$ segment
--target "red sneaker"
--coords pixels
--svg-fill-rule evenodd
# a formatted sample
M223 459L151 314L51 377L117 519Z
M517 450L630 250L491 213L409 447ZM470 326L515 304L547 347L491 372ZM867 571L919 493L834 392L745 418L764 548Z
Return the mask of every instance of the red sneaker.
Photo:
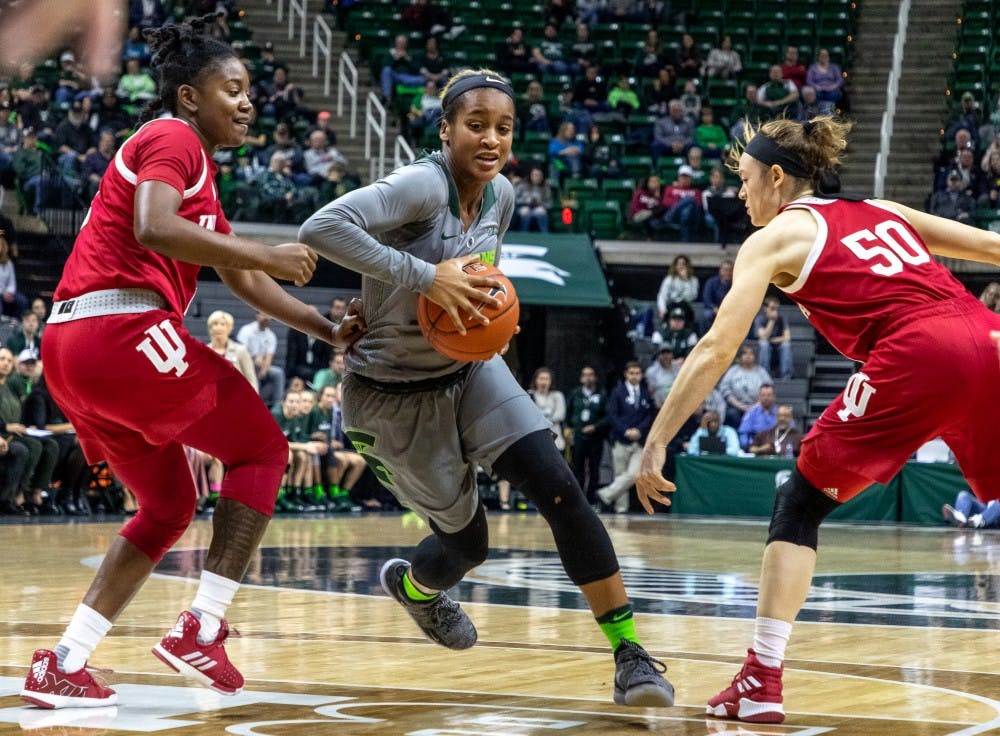
M243 676L230 662L224 647L224 642L231 632L226 620L222 621L219 632L214 641L208 644L199 644L197 637L200 627L200 620L190 611L182 611L173 629L152 649L152 653L174 670L224 695L235 695L242 691L244 680Z
M742 668L733 680L730 686L708 701L706 712L712 716L734 718L745 722L758 723L782 723L785 718L782 693L782 680L783 666L778 668L769 667L760 663L754 651L749 648L747 657Z
M76 673L65 673L58 669L56 654L52 650L40 649L35 651L28 676L21 694L22 700L42 708L50 709L72 707L95 707L108 706L117 704L117 693L96 680L86 666Z

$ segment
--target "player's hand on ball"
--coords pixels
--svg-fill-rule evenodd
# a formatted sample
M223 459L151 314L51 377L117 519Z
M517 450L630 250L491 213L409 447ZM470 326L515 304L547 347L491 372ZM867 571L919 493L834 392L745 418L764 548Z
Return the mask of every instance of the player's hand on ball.
M357 298L352 298L344 318L333 330L331 343L337 348L348 349L365 334L367 328L363 313L363 302Z
M297 286L303 286L311 280L317 264L318 256L309 246L301 243L284 243L271 248L269 262L263 270L273 277L293 282Z
M671 500L664 494L675 492L676 486L662 477L662 469L665 462L666 448L648 444L644 447L639 473L635 480L638 499L648 514L653 514L654 510L651 501L667 506L671 506Z
M441 307L449 315L459 334L466 334L464 315L481 324L488 324L490 320L477 309L476 304L484 304L495 308L500 306L500 301L475 288L479 286L500 287L500 282L490 277L469 274L462 270L464 266L480 260L478 253L444 261L436 265L435 277L432 285L425 294L428 299Z

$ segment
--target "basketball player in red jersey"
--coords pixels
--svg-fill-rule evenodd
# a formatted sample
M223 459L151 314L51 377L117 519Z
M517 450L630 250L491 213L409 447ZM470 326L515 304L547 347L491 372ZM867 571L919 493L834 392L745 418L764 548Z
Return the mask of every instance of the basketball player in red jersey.
M688 357L648 436L637 486L640 502L652 513L651 501L670 504L664 493L675 489L661 474L667 444L716 383L744 339L769 285L773 283L798 304L815 328L846 356L864 364L808 433L791 479L778 489L763 560L753 647L732 685L709 701L708 714L754 722L783 722L781 667L791 626L808 593L815 564L818 526L828 513L875 482L887 483L921 444L939 435L951 446L972 490L984 501L1000 497L1000 464L992 440L1000 405L1000 366L990 332L1000 329L1000 316L989 311L932 257L938 255L1000 265L1000 236L883 200L852 201L816 196L817 185L831 178L846 144L848 125L825 117L802 124L780 119L765 124L748 141L739 159L740 193L754 225L763 226L742 245L735 264L733 284L712 327Z
M314 337L346 347L363 332L357 314L336 325L285 292L271 277L302 284L311 279L317 256L300 242L271 247L234 237L217 198L211 153L221 147L241 146L252 118L247 72L230 48L204 34L204 22L165 26L148 34L161 96L150 105L149 114L171 114L147 123L123 145L105 174L56 291L43 354L50 392L70 420L91 463L104 459L139 499L139 510L113 542L95 578L55 650L36 650L21 696L24 700L46 708L99 706L116 703L116 693L94 679L85 667L87 658L169 548L186 529L195 511L196 494L182 445L193 446L223 460L228 469L214 518L214 532L194 602L153 651L167 665L226 695L240 692L244 678L228 659L224 646L229 629L224 617L269 520L288 455L287 440L248 382L226 361L183 329L183 314L194 295L200 266L213 266L233 292L255 307Z

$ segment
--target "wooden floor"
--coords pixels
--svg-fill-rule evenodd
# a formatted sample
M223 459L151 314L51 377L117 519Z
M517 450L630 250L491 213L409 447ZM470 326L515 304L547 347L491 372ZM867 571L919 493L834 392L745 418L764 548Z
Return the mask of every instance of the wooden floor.
M403 554L427 532L413 516L386 516L275 519L228 618L243 634L227 647L249 681L243 695L228 699L196 687L168 671L148 652L191 600L211 529L208 521L196 521L93 655L91 665L110 668L121 703L104 709L48 711L23 706L17 696L34 648L53 647L120 523L0 524L0 732L74 735L131 733L268 735L405 734L412 736L578 734L727 734L893 736L1000 734L1000 533L857 526L824 527L817 579L788 651L785 679L786 724L754 727L704 717L704 701L730 682L750 641L758 564L766 528L760 523L614 517L606 520L615 542L645 647L668 664L678 703L669 710L629 710L612 705L613 666L606 642L561 570L545 525L534 515L491 516L492 556L456 592L479 629L479 644L468 652L450 652L424 640L404 612L378 589L377 574L383 559Z

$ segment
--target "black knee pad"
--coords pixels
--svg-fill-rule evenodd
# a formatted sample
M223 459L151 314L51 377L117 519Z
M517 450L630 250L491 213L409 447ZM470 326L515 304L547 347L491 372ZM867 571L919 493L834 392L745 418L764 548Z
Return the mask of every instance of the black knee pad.
M819 525L839 504L814 486L795 468L790 479L777 488L767 542L782 541L817 550Z
M504 452L494 465L494 471L532 501L551 528L566 573L575 584L582 585L604 579L618 572L619 566L608 534L586 499L570 467L556 448L550 430L542 430L523 437Z

